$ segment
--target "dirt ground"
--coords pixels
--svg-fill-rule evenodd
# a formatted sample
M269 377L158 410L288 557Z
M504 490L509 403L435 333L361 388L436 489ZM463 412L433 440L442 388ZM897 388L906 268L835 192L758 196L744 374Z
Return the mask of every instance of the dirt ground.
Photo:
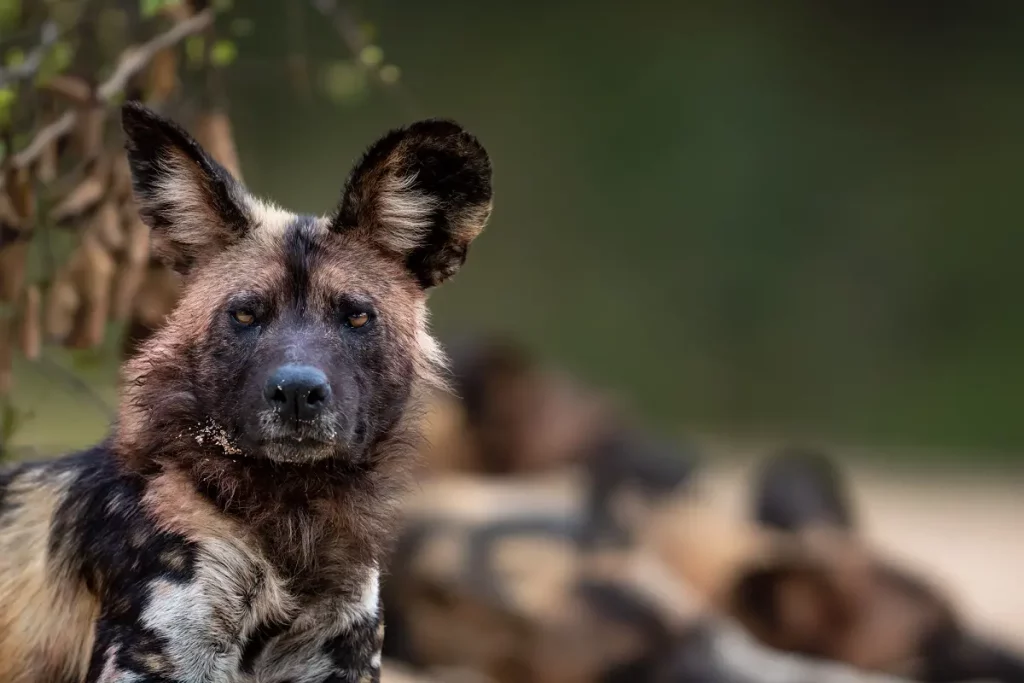
M966 617L981 630L1024 649L1024 478L990 473L929 473L925 471L887 471L876 465L849 466L855 497L868 538L881 551L909 567L915 567L958 600ZM749 460L742 457L727 464L712 464L706 474L704 484L708 493L734 514L744 514L744 494L750 472Z

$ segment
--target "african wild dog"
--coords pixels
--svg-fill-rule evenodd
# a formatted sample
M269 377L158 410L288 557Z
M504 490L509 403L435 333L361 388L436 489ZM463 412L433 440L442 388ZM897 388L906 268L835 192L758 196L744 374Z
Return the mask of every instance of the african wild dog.
M349 176L338 211L327 217L297 216L253 198L183 130L137 104L127 104L122 112L136 199L161 251L186 278L180 302L168 321L127 365L120 416L109 438L96 448L50 463L25 465L0 477L0 680L6 683L362 682L378 680L383 627L378 595L379 566L403 483L403 465L414 446L416 401L429 385L439 383L441 355L426 329L425 291L455 273L491 211L491 174L488 156L475 138L450 121L428 120L389 133L370 148Z
M381 593L389 623L384 651L387 658L427 671L453 667L478 672L496 683L873 683L900 683L893 678L855 671L848 666L784 654L767 648L708 610L701 597L676 580L657 556L637 547L584 548L579 542L589 523L584 497L569 495L568 486L540 486L532 479L453 476L427 480L404 503L404 525Z
M700 501L679 500L660 507L646 517L640 540L721 613L727 614L765 646L802 656L845 663L863 669L935 683L984 680L1018 683L1024 681L1024 659L1004 646L976 633L948 596L920 576L883 556L861 537L847 483L834 464L818 454L785 450L767 463L758 475L753 496L757 520L732 519Z
M736 614L763 642L786 650L846 661L865 667L907 673L917 680L939 683L973 680L986 680L1014 683L1024 683L1024 655L976 632L945 593L908 569L878 556L863 540L849 480L837 461L822 452L804 449L784 449L766 460L754 482L753 505L756 521L766 529L783 532L809 540L808 557L779 559L750 570L735 586Z

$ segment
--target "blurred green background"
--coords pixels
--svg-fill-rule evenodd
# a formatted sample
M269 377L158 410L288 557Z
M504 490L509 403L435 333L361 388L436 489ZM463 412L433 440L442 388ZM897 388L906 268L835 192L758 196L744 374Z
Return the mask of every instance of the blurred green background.
M246 9L254 30L238 42L238 58L227 70L232 115L247 184L296 210L329 211L360 149L388 128L421 116L454 117L479 135L495 166L495 213L459 277L431 297L436 329L442 338L479 330L507 332L598 385L620 391L641 415L666 428L737 434L811 435L847 443L936 447L976 457L1020 458L1024 450L1024 358L1021 258L1024 253L1024 196L1020 168L1024 154L1024 10L1019 3L930 1L656 2L401 2L380 0L359 5L389 60L401 68L401 94L372 87L343 104L295 90L287 62L295 43L285 2L252 2ZM87 401L22 367L20 400L37 414L18 439L26 443L77 443L102 434L103 418ZM338 77L331 66L346 53L333 27L310 10L299 36L314 79ZM113 404L113 368L98 361L84 375Z

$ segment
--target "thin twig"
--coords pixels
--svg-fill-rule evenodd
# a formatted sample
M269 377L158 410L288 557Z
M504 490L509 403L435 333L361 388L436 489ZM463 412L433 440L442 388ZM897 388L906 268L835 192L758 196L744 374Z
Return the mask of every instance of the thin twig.
M40 44L34 48L24 59L20 64L5 68L0 68L0 89L7 87L10 83L30 78L34 76L42 64L50 47L57 41L60 36L59 28L55 22L49 21L44 23L40 31Z
M213 9L206 9L178 23L167 31L138 47L126 49L121 55L114 73L97 88L97 97L102 102L108 102L117 94L124 90L130 79L145 68L158 52L174 45L186 38L201 32L213 22ZM39 157L50 143L73 130L78 118L78 113L70 109L54 122L41 129L26 148L14 155L11 161L15 168L26 168ZM0 178L0 189L4 181Z

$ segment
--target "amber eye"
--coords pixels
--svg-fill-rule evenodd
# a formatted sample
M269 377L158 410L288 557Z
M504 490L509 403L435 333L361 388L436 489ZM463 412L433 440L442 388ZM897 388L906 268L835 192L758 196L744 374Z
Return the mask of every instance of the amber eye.
M251 312L244 310L233 311L231 315L236 322L244 326L251 326L255 321L255 317Z
M348 325L353 328L359 328L364 326L369 320L369 314L365 312L359 312L347 316L346 320Z

